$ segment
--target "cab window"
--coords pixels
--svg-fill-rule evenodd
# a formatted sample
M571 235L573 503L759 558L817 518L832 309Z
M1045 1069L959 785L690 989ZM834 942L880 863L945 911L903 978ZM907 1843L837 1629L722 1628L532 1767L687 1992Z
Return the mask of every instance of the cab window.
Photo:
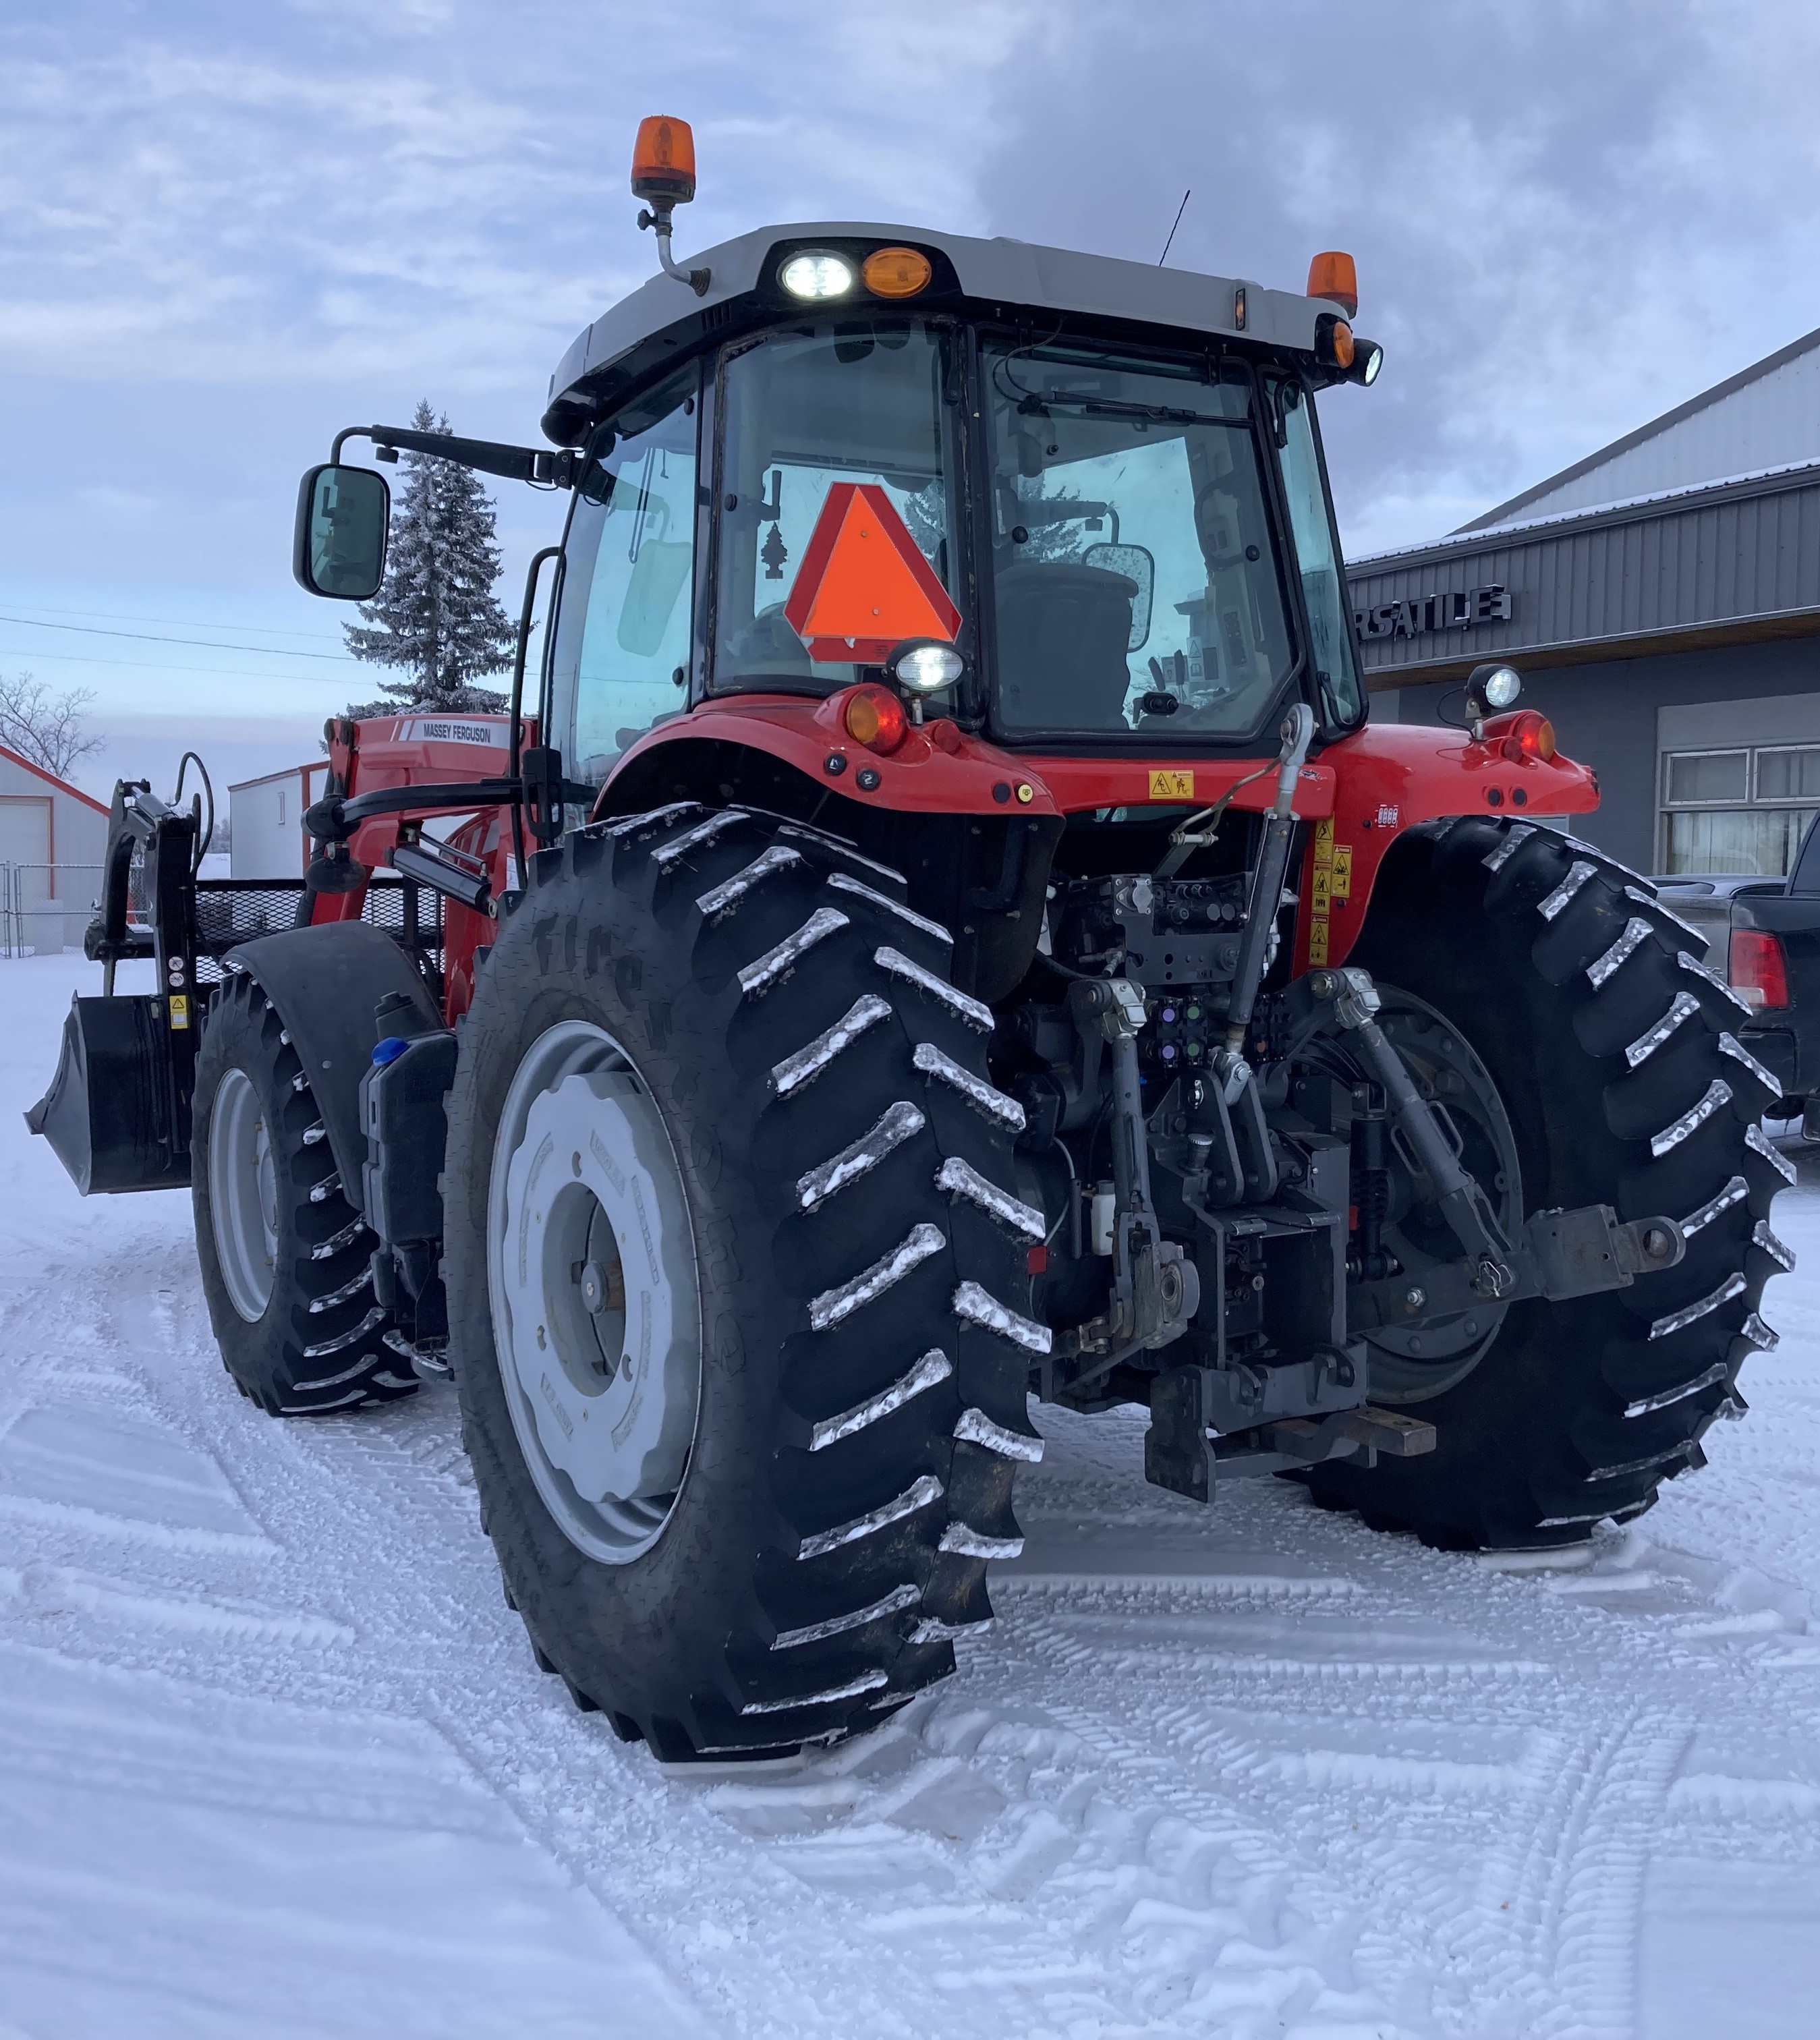
M552 664L554 734L578 776L599 784L616 758L660 718L686 708L694 611L699 376L693 368L612 422L611 447L588 465L577 496L566 544L563 591Z
M799 636L786 613L824 509L837 484L854 484L883 495L897 543L912 542L951 597L959 599L950 473L942 393L944 338L918 320L889 318L832 324L778 333L729 357L723 369L714 680L715 689L827 693L863 676L871 664L860 643L851 657L830 656L839 646Z
M1245 735L1266 718L1294 662L1294 649L1254 424L1254 386L1249 375L1125 360L1083 350L1023 347L988 348L986 365L993 472L990 537L996 625L999 726L1011 736L1140 733L1144 738Z

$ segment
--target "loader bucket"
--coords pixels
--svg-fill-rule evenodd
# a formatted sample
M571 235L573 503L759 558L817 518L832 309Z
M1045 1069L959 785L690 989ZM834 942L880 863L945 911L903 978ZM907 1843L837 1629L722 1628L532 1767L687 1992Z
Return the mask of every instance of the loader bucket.
M67 1016L59 1066L47 1094L25 1114L29 1130L47 1139L82 1194L184 1187L191 1181L188 1145L173 1125L176 1108L167 1037L158 1000L150 996L78 997Z

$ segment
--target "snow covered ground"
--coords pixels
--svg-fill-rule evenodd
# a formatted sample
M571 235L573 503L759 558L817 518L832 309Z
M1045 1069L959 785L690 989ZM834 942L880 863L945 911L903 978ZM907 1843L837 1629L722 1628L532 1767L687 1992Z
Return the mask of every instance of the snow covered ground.
M1125 2035L1779 2039L1814 2031L1820 1972L1820 1273L1779 1280L1766 1307L1784 1342L1748 1371L1752 1415L1708 1437L1711 1467L1571 1566L1523 1566L1436 1553L1316 1511L1281 1482L1234 1482L1209 1511L1143 1484L1140 1422L1040 1417L1050 1452L1020 1492L1028 1555L996 1575L997 1631L965 1652L961 1674L869 1740L783 1775L677 1779L539 1675L480 1532L446 1389L365 1417L275 1425L234 1394L211 1345L180 1194L81 1201L17 1116L46 1082L68 992L97 974L73 956L0 965L0 2040L572 2040L726 2035L1102 2039ZM1776 1227L1820 1272L1820 1188L1782 1198Z

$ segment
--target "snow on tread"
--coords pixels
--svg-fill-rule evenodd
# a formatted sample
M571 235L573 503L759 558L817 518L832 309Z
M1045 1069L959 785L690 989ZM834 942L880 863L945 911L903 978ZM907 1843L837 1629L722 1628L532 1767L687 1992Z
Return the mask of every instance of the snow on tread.
M824 1555L870 1536L942 1499L946 1491L942 1482L933 1475L923 1475L896 1498L828 1531L809 1534L800 1540L798 1559L806 1560Z
M843 1188L867 1174L904 1143L923 1130L927 1122L921 1111L908 1101L899 1101L889 1106L872 1128L839 1152L799 1177L796 1187L799 1207L805 1210L815 1210Z
M934 1347L925 1353L907 1373L879 1392L836 1416L817 1422L811 1429L810 1451L821 1451L867 1428L896 1411L914 1397L951 1376L954 1368L946 1353Z
M724 914L737 905L763 879L802 862L799 853L786 846L773 844L729 879L696 897L697 910L709 918Z
M950 931L940 923L846 873L839 872L830 874L827 881L830 889L865 900L887 912L944 945L951 948L954 938Z
M926 1221L917 1224L896 1248L849 1281L819 1294L809 1303L809 1315L812 1330L827 1330L890 1290L922 1262L944 1250L948 1243L939 1228Z
M737 975L742 990L748 997L761 995L789 973L813 947L850 923L847 916L834 908L816 908L802 926L753 962L741 968Z
M855 1002L840 1021L771 1068L771 1087L780 1097L791 1096L823 1071L866 1030L892 1015L889 1003L870 992Z
M918 1042L913 1053L914 1066L921 1072L947 1084L960 1092L985 1116L1015 1131L1022 1131L1026 1120L1022 1105L982 1078L975 1075L931 1042Z
M1034 1354L1045 1355L1052 1350L1053 1335L1049 1327L1025 1317L999 1300L977 1283L969 1280L961 1284L954 1294L953 1308L957 1317L995 1333Z
M944 978L920 965L891 946L880 946L874 953L874 961L881 969L903 979L950 1007L970 1025L984 1033L990 1033L996 1024L991 1007L957 989Z
M935 1174L936 1186L950 1197L973 1204L1011 1231L1038 1243L1045 1239L1048 1229L1042 1213L991 1182L961 1157L946 1157Z

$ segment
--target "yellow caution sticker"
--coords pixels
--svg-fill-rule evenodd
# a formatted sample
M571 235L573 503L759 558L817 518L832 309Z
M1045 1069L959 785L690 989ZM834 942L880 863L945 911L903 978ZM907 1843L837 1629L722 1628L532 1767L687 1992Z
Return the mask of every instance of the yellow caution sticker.
M1331 896L1335 901L1350 899L1352 847L1336 844L1332 848Z
M167 1001L169 1026L174 1030L187 1030L190 1026L189 1001L187 995L172 994Z
M1334 895L1335 858L1333 821L1330 816L1316 821L1310 871L1310 922L1308 958L1311 967L1325 965L1329 957L1330 911ZM1350 879L1350 850L1347 854Z
M1151 771L1149 774L1149 799L1153 801L1192 801L1194 797L1194 773L1191 771L1165 769Z

